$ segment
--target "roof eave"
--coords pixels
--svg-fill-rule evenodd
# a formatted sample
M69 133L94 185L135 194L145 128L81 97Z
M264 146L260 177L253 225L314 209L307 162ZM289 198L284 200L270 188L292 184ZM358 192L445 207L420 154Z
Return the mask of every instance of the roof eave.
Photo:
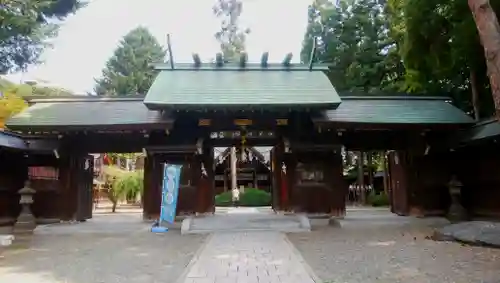
M218 111L259 111L263 110L272 111L289 111L293 110L308 111L314 111L333 110L337 109L340 104L340 100L339 102L319 103L291 104L283 104L285 103L276 104L225 104L175 104L156 102L143 102L149 110L158 111L166 110L167 111Z
M346 121L334 120L322 118L313 118L313 123L317 126L328 128L343 128L347 129L352 128L363 129L417 129L415 128L424 129L457 130L471 125L471 122L455 122L413 123L399 123L383 122L361 121Z
M12 130L19 131L24 133L35 132L66 132L89 131L131 131L150 130L171 129L173 126L174 120L170 120L168 121L164 121L152 123L123 124L102 125L36 125L14 124L7 124L8 128Z

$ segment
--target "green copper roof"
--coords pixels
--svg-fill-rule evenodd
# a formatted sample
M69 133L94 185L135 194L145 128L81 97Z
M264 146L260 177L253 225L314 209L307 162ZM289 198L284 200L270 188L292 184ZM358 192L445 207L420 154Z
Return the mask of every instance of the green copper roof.
M0 148L3 147L24 150L28 148L22 137L19 136L13 133L11 133L7 131L1 130L0 133Z
M340 102L340 98L327 77L322 71L324 68L310 70L306 65L293 65L289 67L270 65L266 68L253 65L248 65L244 68L232 65L220 67L208 66L203 66L199 68L179 66L174 69L162 68L147 94L144 102L150 109L203 110L207 109L216 110L233 109L237 110L271 108L295 109L299 108L332 109L336 108Z
M471 127L462 131L458 135L453 137L454 142L459 145L466 145L470 143L477 142L489 139L498 138L500 135L500 124L498 120L494 119L488 119L490 120L481 121L477 123Z
M465 113L451 104L447 98L437 97L342 97L342 102L336 110L328 110L314 120L315 122L338 123L386 124L419 124L423 125L462 124L470 124L475 123L473 119Z
M144 106L142 99L112 98L76 98L56 99L43 99L32 101L34 104L22 112L9 119L6 124L9 129L19 131L57 131L71 128L80 130L89 129L118 129L122 127L129 129L133 128L144 129L154 127L164 129L173 122L168 117L164 117L161 112L151 111Z

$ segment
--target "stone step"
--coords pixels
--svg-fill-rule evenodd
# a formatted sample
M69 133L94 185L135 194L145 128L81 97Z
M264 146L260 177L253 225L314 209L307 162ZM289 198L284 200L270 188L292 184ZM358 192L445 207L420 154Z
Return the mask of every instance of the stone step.
M306 232L310 231L310 225L309 220L306 216L298 215L292 215L288 216L272 214L274 215L250 214L224 215L216 215L211 216L199 217L191 217L183 220L181 232L184 234L191 234L221 232L236 232L259 231L295 232Z
M12 243L15 238L13 235L0 235L0 246L8 246L12 245Z

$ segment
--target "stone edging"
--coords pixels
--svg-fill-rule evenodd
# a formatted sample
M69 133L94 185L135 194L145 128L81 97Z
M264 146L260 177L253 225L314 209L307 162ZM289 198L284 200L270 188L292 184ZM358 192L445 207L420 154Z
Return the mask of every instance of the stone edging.
M173 282L178 283L184 283L189 272L192 267L198 260L203 251L205 250L208 244L212 238L214 234L210 233L206 238L193 256L193 257L185 268L181 275Z
M291 242L288 238L286 234L282 234L284 240L287 244L291 250L292 252L297 258L304 268L307 274L312 278L314 282L319 283L323 282L316 274L311 267L305 260L299 250Z

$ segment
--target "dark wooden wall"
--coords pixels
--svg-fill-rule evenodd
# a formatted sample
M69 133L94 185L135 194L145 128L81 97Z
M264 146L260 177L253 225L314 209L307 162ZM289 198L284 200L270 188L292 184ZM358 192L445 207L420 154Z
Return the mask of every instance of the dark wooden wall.
M500 149L496 143L490 143L479 146L471 146L455 151L452 155L455 173L464 186L462 190L462 203L472 216L478 216L500 218L500 175L498 171L500 169Z
M11 151L1 148L0 153L0 226L5 225L12 225L20 211L19 199L20 198L17 192L23 187L27 174L24 153L20 152Z
M146 220L158 219L160 214L162 186L163 178L163 165L168 162L183 165L181 173L181 180L178 199L176 215L180 216L189 214L210 212L214 211L214 200L215 194L213 164L213 153L207 149L203 155L196 155L193 153L156 153L148 155L145 160L144 173L144 179L143 218ZM205 165L205 169L206 175L202 175L202 161Z
M334 216L341 216L345 215L345 202L347 191L347 185L343 177L343 171L340 150L337 151L331 150L319 151L296 150L290 154L286 154L285 158L287 166L287 181L290 186L290 199L293 210L297 212L316 213L325 213ZM316 180L306 180L306 174L317 174Z
M422 152L400 151L391 151L388 156L388 162L389 194L391 202L391 211L399 215L412 215L421 216L442 215L446 214L449 204L449 197L447 184L450 179L452 162L448 153L437 153L426 155Z

